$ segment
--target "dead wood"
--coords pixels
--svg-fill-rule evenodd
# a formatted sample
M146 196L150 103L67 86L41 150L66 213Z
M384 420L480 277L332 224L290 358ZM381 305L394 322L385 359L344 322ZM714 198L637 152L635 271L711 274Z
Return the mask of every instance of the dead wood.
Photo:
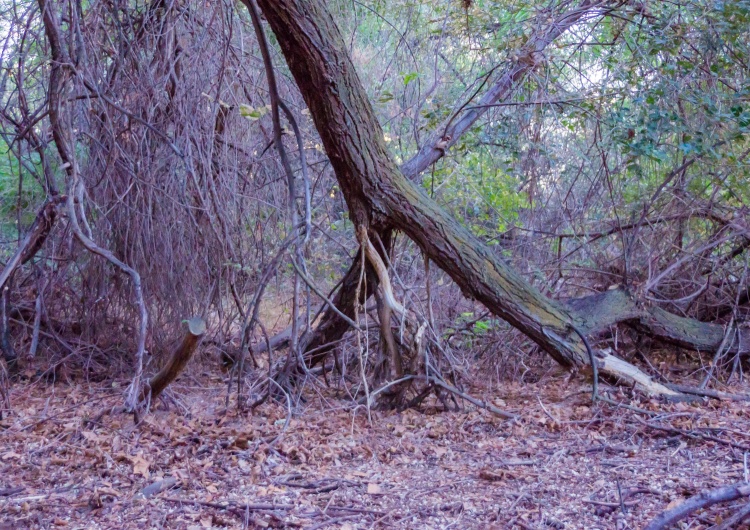
M712 528L712 530L731 530L737 528L740 523L750 520L750 503L748 503L718 525Z
M680 345L709 349L718 347L724 335L721 327L679 317L658 308L642 308L631 302L619 306L610 304L610 312L600 316L601 306L594 307L589 319L580 316L588 307L577 310L546 297L469 233L412 183L389 155L372 108L332 17L323 3L266 2L261 0L259 4L276 35L289 67L307 104L330 159L357 231L365 229L370 237L394 229L400 230L417 244L427 257L446 272L468 297L478 300L494 313L530 338L562 365L575 370L591 364L591 357L575 328L583 328L580 321L590 320L588 330L599 329L608 320L613 323L634 319L650 333ZM636 386L647 394L676 398L681 394L666 387L632 365L613 355L599 352L596 363L598 371ZM595 3L582 2L569 18L578 18L595 9ZM536 44L543 48L549 42L543 39ZM346 302L355 305L356 296ZM602 301L610 301L605 292ZM342 121L344 114L352 119ZM430 152L440 148L427 147Z
M4 417L4 411L10 409L10 401L8 393L8 373L6 368L2 361L0 361L0 422Z
M154 400L179 376L191 358L199 341L206 331L206 324L204 320L198 317L194 317L187 321L188 328L180 344L162 368L148 383L148 389L143 390L140 397L140 401L147 399Z
M245 512L260 511L290 510L295 506L291 504L246 504L233 502L221 503L201 501L183 498L167 497L161 499L166 502L197 505L235 512L242 516Z
M596 2L583 1L579 6L561 14L534 33L525 46L517 55L518 59L511 62L498 78L487 89L478 100L476 105L461 109L449 117L425 140L417 153L399 167L401 172L408 180L416 180L418 176L444 156L477 121L496 104L510 97L520 82L537 67L537 59L543 55L543 50L596 8ZM301 343L301 351L305 352L308 366L314 366L326 358L331 349L325 345L335 344L349 328L336 311L326 308L317 327L306 335ZM362 261L355 256L333 300L337 308L349 317L353 317L355 304L364 302L356 300L357 285L360 274L359 265ZM392 226L381 227L371 227L386 247L389 251L395 238ZM373 288L377 287L379 279L373 272L368 261L366 267L367 281Z
M261 0L260 5L278 39L283 53L307 104L330 159L357 230L372 230L373 235L395 228L401 230L419 246L423 253L449 274L466 295L482 302L494 313L520 330L563 365L574 369L591 364L584 343L574 330L575 321L565 306L544 296L533 286L503 262L429 198L399 170L384 144L380 126L336 25L326 7L320 1L302 5L291 2L272 3ZM601 371L637 385L648 394L674 396L679 394L654 381L635 367L611 356L606 356L597 368ZM595 5L584 1L572 17L578 19ZM344 115L350 116L351 120L341 121ZM533 44L545 47L547 41Z
M635 419L645 427L694 439L701 439L714 442L736 448L747 452L750 451L750 445L738 443L713 436L677 428L671 425L665 426L647 422L636 416Z
M668 527L698 510L720 503L733 501L741 498L750 496L750 484L744 483L738 483L733 485L721 487L714 489L701 491L700 493L686 500L677 506L669 510L663 512L653 520L644 530L660 530Z
M15 374L18 369L18 357L10 338L9 317L9 292L8 284L16 270L35 256L46 240L52 230L58 214L57 206L65 200L67 196L54 196L45 203L39 211L26 236L0 274L0 295L2 307L0 309L2 313L0 323L0 348L6 361L10 373Z
M0 489L0 497L6 497L14 495L22 492L25 491L25 487L19 486L15 487L11 487Z
M191 358L196 347L206 330L206 322L199 317L194 317L186 321L188 328L180 344L157 374L151 378L146 388L140 390L138 402L141 403L147 400L151 402L161 394L180 374ZM90 419L84 420L84 425L99 423L104 416L111 414L117 414L129 411L127 406L105 407ZM133 410L136 424L139 422L138 410Z
M722 400L737 401L750 401L750 395L730 393L716 390L699 388L699 387L675 384L668 384L667 386L676 391L688 394Z
M8 314L8 308L9 288L4 288L0 290L0 351L7 365L9 374L14 375L18 372L18 357L11 340L10 335L10 330Z
M586 297L567 300L567 304L572 308L579 327L584 334L591 334L602 331L615 324L624 323L657 340L677 346L705 352L715 352L721 347L725 334L723 325L703 322L691 318L681 317L670 313L658 307L639 303L626 288L617 288ZM750 329L744 327L738 329L741 338L728 346L728 352L750 353Z

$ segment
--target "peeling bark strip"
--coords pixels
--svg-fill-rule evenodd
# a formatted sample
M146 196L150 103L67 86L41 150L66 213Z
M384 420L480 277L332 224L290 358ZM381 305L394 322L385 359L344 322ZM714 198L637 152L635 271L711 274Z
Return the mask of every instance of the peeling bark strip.
M573 367L588 365L587 353L582 340L572 329L576 319L566 306L545 297L452 218L403 175L389 153L383 138L383 133L349 56L343 39L323 0L259 0L259 5L276 36L291 71L309 108L339 182L355 226L363 225L372 230L399 229L416 242L427 256L451 276L465 294L482 302L494 313L528 336L563 365ZM672 395L677 393L655 382L627 363L608 357L599 370L636 382L650 393Z
M304 335L300 343L300 351L306 352L306 361L311 368L324 360L332 348L350 328L349 324L334 311L328 308L324 312L317 327ZM355 318L355 303L365 304L365 292L361 289L359 301L356 295L360 277L361 256L358 252L350 266L332 300L333 304L345 315L349 318ZM365 270L367 285L371 286L367 294L374 292L379 282L378 276L369 261L366 261ZM388 229L381 232L379 236L387 253L391 251L393 244L393 231ZM380 244L375 249L380 253Z
M481 301L497 314L528 335L563 364L580 366L586 363L584 346L568 324L573 321L563 306L543 296L519 275L499 260L465 229L447 215L417 187L406 179L390 156L383 140L383 133L331 15L320 0L303 1L285 0L275 2L260 0L260 5L278 39L284 55L305 99L335 171L355 225L364 225L374 229L392 227L399 229L416 241L427 255L450 275L466 294Z

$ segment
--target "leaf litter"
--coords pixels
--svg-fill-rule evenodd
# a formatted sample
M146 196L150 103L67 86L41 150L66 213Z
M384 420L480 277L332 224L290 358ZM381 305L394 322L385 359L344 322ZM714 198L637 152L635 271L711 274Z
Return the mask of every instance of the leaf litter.
M129 415L106 416L99 424L85 423L104 405L118 405L112 386L17 384L12 389L13 410L0 424L0 529L21 528L322 528L345 529L376 528L545 528L588 529L641 528L658 513L705 488L746 480L750 439L750 407L743 402L637 403L637 407L654 412L650 417L622 408L591 403L587 387L550 380L524 384L508 383L492 390L476 387L470 391L520 416L511 422L469 405L446 412L439 403L427 404L420 410L372 411L372 424L363 408L353 409L330 388L305 397L286 426L287 404L268 402L251 414L224 409L225 383L218 375L202 374L198 386L177 382L164 403L160 403L136 427ZM721 521L721 510L707 510L692 517L690 529L707 528Z

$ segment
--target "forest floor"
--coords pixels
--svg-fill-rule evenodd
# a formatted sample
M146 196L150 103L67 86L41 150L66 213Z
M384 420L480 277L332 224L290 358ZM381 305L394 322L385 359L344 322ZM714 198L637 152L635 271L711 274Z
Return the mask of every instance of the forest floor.
M194 367L170 389L170 407L160 402L138 427L124 414L104 416L98 424L83 423L105 407L119 404L125 383L69 383L15 382L11 390L12 410L0 423L0 528L298 528L315 529L406 528L639 529L660 511L704 489L746 480L750 446L750 407L747 403L706 400L690 403L629 402L654 413L650 416L610 405L592 405L589 386L583 380L547 375L535 383L506 383L492 388L472 387L473 394L520 416L511 422L465 404L460 411L443 412L441 405L428 404L420 411L391 412L354 410L332 389L312 389L287 424L287 404L268 402L249 415L225 408L226 384L221 373ZM721 520L722 510L705 511L683 528L707 528Z

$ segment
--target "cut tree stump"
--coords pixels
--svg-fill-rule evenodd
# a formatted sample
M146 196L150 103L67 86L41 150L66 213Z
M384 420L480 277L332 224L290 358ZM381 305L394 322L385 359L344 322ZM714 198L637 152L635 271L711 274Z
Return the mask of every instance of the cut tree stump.
M153 376L146 387L141 390L138 402L141 403L147 400L152 403L181 373L191 358L197 345L206 331L206 323L201 317L194 317L186 321L188 328L180 344L159 372ZM126 406L106 407L92 418L84 421L84 425L98 423L106 415L127 412L133 412L136 424L140 421L137 408L132 410Z
M177 378L191 358L198 343L205 333L206 329L206 323L201 317L194 317L186 321L188 325L188 329L180 344L160 371L149 381L148 385L142 392L139 401L143 401L148 398L153 401Z

